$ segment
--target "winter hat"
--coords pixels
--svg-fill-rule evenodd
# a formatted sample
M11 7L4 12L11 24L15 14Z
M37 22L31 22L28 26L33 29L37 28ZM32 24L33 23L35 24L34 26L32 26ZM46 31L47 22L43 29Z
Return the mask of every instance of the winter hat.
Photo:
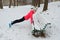
M32 7L31 9L35 10L39 9L37 7Z

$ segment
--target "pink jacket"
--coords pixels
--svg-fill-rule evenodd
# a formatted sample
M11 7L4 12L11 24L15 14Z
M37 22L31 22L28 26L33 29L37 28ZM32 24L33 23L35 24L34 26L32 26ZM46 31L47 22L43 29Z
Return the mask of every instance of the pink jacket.
M31 19L30 20L31 24L33 21L33 15L35 12L35 10L31 10L25 17L24 15L25 20Z

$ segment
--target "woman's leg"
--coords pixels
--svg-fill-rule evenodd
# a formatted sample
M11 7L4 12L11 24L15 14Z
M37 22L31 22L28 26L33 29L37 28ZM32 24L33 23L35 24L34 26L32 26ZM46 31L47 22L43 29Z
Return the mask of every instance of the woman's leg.
M21 19L14 20L11 24L12 25L16 23L23 22L25 20L23 16Z

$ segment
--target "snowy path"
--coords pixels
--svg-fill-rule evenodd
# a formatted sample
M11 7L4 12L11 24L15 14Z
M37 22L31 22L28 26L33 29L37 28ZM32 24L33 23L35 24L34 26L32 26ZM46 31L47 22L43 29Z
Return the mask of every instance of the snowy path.
M30 23L28 19L28 21L24 21L24 22L13 25L10 29L8 26L8 23L16 19L18 19L25 15L26 15L26 13L30 10L31 6L30 5L26 6L20 6L17 8L18 7L13 8L9 9L11 8L5 8L1 10L0 8L0 40L60 40L60 10L59 12L60 8L60 7L57 6L60 5L60 2L55 2L57 3L51 3L49 7L49 10L48 10L42 14L41 15L45 17L50 21L55 24L51 25L54 26L50 28L48 27L47 26L46 33L48 34L46 38L44 38L38 37L40 38L35 38L35 37L31 35L31 30L32 28ZM38 11L36 12L39 12L39 8Z

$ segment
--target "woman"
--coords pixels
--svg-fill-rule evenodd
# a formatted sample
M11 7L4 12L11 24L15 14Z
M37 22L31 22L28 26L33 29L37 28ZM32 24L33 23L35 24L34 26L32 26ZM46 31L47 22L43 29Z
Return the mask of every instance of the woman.
M22 21L30 19L31 25L33 22L33 13L34 15L37 9L35 8L31 8L30 12L28 12L28 14L24 16L20 19L15 20L10 23L9 26L10 27L14 24L21 22L24 22Z

